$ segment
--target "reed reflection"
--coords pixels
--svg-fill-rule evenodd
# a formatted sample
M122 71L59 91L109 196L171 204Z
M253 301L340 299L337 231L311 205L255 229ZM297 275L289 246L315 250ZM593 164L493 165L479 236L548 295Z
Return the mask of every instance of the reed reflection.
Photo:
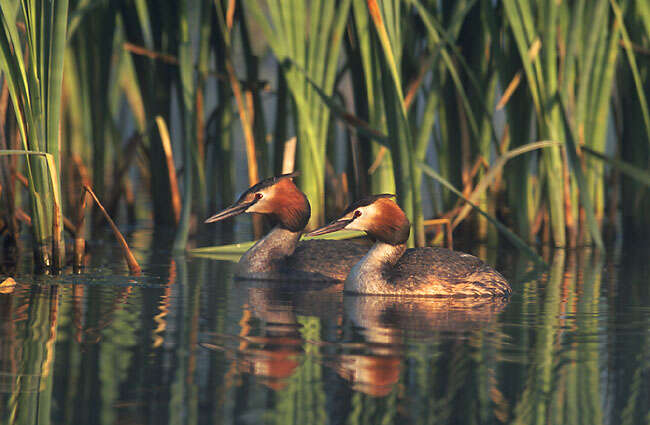
M462 423L639 423L647 417L649 340L648 327L650 296L647 259L639 252L611 258L590 250L556 251L545 253L551 268L541 274L529 273L528 263L510 263L514 294L510 300L400 298L341 295L340 287L233 281L229 264L174 258L158 264L165 285L145 287L90 284L35 285L19 277L13 291L0 294L0 421L16 425L127 423L173 424L240 423Z
M37 423L49 423L53 395L52 390L54 369L53 364L55 356L55 341L57 336L59 291L57 287L41 287L18 283L13 293L0 295L0 317L4 318L0 338L3 342L0 354L0 405L4 423L30 424Z

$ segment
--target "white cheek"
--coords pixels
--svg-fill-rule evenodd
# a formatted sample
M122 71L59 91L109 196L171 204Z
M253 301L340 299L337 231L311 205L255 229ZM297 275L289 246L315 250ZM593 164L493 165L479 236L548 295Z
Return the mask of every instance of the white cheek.
M343 229L352 230L358 230L363 231L364 229L358 227L358 223L356 223L356 220L343 227L345 228Z
M345 229L352 230L364 231L368 229L367 217L364 215L355 219L345 227Z
M262 202L259 201L257 202L246 209L245 212L248 213L262 212L264 208Z

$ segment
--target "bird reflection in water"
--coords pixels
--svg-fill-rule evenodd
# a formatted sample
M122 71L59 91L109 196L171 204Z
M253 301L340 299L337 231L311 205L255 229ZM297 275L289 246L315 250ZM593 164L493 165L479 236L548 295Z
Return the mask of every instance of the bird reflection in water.
M342 283L299 283L282 283L267 281L237 281L237 296L242 307L242 316L239 335L215 335L214 341L201 342L200 346L210 349L224 351L231 361L230 374L248 374L254 376L258 382L274 390L281 390L285 388L289 379L296 371L304 359L306 342L301 331L303 326L298 316L331 315L332 311L340 310Z
M201 343L204 348L224 351L231 361L231 374L248 374L254 376L258 382L274 390L284 390L291 376L298 371L306 356L313 356L313 360L335 372L337 376L347 381L353 390L375 397L382 397L390 394L399 382L408 345L424 338L430 339L445 334L462 334L480 330L492 323L507 304L508 299L464 298L439 298L341 295L340 285L312 286L308 287L256 281L237 286L243 311L239 335L215 335L214 340ZM320 324L320 332L317 338L305 337L301 317L317 318Z
M455 334L477 331L492 323L507 304L507 299L402 297L352 295L344 295L345 332L351 335L344 338L345 342L340 343L341 351L335 359L336 363L332 364L339 375L350 382L353 389L369 395L379 397L388 395L398 383L408 342L431 337L440 333Z

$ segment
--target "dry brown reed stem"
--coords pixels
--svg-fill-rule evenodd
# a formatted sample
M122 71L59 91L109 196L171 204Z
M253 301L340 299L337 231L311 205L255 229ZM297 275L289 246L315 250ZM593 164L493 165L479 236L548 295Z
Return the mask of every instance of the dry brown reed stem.
M569 247L575 247L577 244L577 221L572 212L571 185L569 170L569 162L566 154L566 150L562 150L563 165L564 195L565 217L565 224L568 231L568 243Z
M135 200L135 195L133 189L132 183L130 179L125 179L123 183L124 198L126 205L128 222L131 224L135 224L136 219Z
M371 165L368 170L368 175L372 175L381 164L387 152L387 148L385 146L381 146L374 161Z
M507 152L509 148L510 140L510 128L508 123L504 124L503 133L499 145L502 152ZM492 186L492 192L497 194L501 191L501 187L503 179L503 170L500 170L495 177ZM485 160L486 167L486 171L489 170L489 164Z
M172 206L175 222L177 225L180 220L181 208L182 204L173 156L170 137L168 129L163 117L157 116L155 119L159 132L167 165L171 196Z
M421 63L418 75L415 78L408 86L404 102L406 109L409 110L413 103L415 96L418 92L421 85L424 80L424 78L430 69L432 62L432 57L429 56ZM368 170L369 175L373 174L382 162L385 156L388 151L386 146L381 146L373 163Z
M86 185L91 183L90 175L87 168L83 163L82 159L79 155L73 154L71 158L74 164L82 186Z
M16 208L16 210L15 215L18 220L23 222L29 226L33 225L32 224L32 221L30 216L29 215L25 213L25 211L20 208Z
M246 106L245 100L243 96L239 82L236 77L230 54L229 49L226 49L226 69L229 77L232 90L236 100L241 124L243 130L245 141L248 169L249 184L252 186L259 181L259 173L256 152L255 142L253 133L252 114L252 104L250 111ZM254 233L256 238L261 237L262 231L262 223L259 217L253 217L253 223Z
M154 51L141 46L126 42L123 44L123 48L130 53L140 56L145 56L168 64L177 66L179 63L177 58L172 55ZM257 90L267 92L273 92L269 81L265 80L249 81L243 80L239 80L240 85L246 90ZM222 81L229 82L229 77L228 76L215 71L211 71L207 74L214 77Z
M470 192L466 192L467 188L471 186L471 151L469 130L467 126L467 120L466 113L461 100L460 95L456 95L456 106L459 119L460 133L461 178L461 181L464 188L463 195L467 196Z
M445 235L446 247L449 249L453 249L453 243L452 224L449 218L441 218L435 219L425 220L423 224L425 227L440 226L445 226Z
M14 177L26 188L30 187L27 179L23 174L19 172L14 170Z
M196 121L196 128L195 135L197 143L198 156L202 162L205 160L205 129L204 106L204 94L203 90L197 90L195 99L196 115L195 119Z
M650 49L647 48L634 43L630 43L631 49L637 53L639 53L645 55L650 55ZM619 41L619 45L622 47L626 47L625 40L621 39Z
M529 235L526 236L528 236L528 240L529 242L534 240L536 235L538 234L542 226L543 222L543 212L541 206L540 208L535 215L534 219L533 220Z
M406 95L404 101L405 106L408 111L412 105L413 100L418 92L420 87L431 67L433 61L431 56L428 56L426 59L422 60L420 66L418 74L408 86Z
M506 88L503 94L496 107L497 112L498 111L504 108L516 90L519 85L521 80L522 73L520 69L515 75L510 82Z
M129 268L131 274L138 275L141 273L141 269L130 249L125 239L95 194L90 186L86 185L83 187L92 197L95 203L101 210L112 229L122 249L122 252Z
M60 207L55 201L53 204L53 214L52 231L54 236L52 239L53 256L52 269L53 271L58 272L62 267L62 263L64 259L59 255L57 253L61 252L60 247L61 238L57 236L62 234L61 233Z
M79 205L77 209L77 213L74 236L73 259L73 270L76 272L80 271L83 267L85 254L85 239L83 235L85 216L85 210L87 199L87 192L84 184L84 187L81 192L81 196L79 201Z
M473 196L472 182L474 178L475 178L482 165L485 170L489 170L489 165L484 157L481 154L469 171L466 177L467 181L464 186L462 192L465 197ZM453 227L455 228L458 223Z
M159 60L165 63L176 65L178 64L178 59L172 55L167 54L154 51L145 48L128 42L123 43L123 48L128 51L137 55L144 56L148 57L155 60Z
M71 220L64 216L63 217L63 225L65 230L67 230L74 236L76 232L76 227ZM28 188L28 182L25 176L18 171L14 171L13 174L16 179L26 188ZM31 217L21 209L20 211L22 216L21 221L28 222L31 226ZM86 180L83 180L85 185L87 184Z
M282 167L282 174L288 174L293 172L295 168L295 158L297 139L295 136L285 141L284 146L283 158Z
M256 153L254 137L252 129L252 124L249 120L249 116L241 90L239 83L235 75L235 72L230 58L226 58L226 67L230 80L231 85L236 101L245 138L246 150L248 165L248 170L249 184L252 185L256 184L259 180L259 175L256 157L255 154Z
M227 27L229 31L232 30L234 19L235 12L236 0L229 0L226 13L226 19Z
M133 160L136 156L137 147L141 144L142 139L142 135L136 132L126 142L122 157L122 163L117 167L117 171L113 179L116 183L112 188L109 200L107 203L108 211L114 211L117 209L119 201L123 194L121 182L124 180ZM82 181L82 185L90 185L90 180L84 178L84 175L88 176L87 169L81 160L78 161L73 157L78 167L79 173Z

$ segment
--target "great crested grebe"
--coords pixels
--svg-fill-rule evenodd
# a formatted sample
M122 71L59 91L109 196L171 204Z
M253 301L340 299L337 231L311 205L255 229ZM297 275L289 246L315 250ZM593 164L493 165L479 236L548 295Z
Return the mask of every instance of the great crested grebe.
M408 218L395 202L391 200L394 195L383 194L368 197L351 204L339 219L308 234L319 235L343 229L348 229L364 231L376 241L367 254L352 269L345 282L344 291L365 294L439 296L508 296L512 290L502 275L479 259L471 255L443 248L429 247L424 248L406 249L406 244L410 231L410 224Z
M236 277L252 279L272 279L313 281L344 280L353 265L361 259L367 250L367 246L350 241L312 240L299 242L300 237L309 220L311 211L308 199L298 188L291 179L299 173L291 173L265 179L251 187L231 206L207 219L205 223L215 222L244 213L255 213L267 216L274 222L274 228L246 252L241 258L235 270Z

